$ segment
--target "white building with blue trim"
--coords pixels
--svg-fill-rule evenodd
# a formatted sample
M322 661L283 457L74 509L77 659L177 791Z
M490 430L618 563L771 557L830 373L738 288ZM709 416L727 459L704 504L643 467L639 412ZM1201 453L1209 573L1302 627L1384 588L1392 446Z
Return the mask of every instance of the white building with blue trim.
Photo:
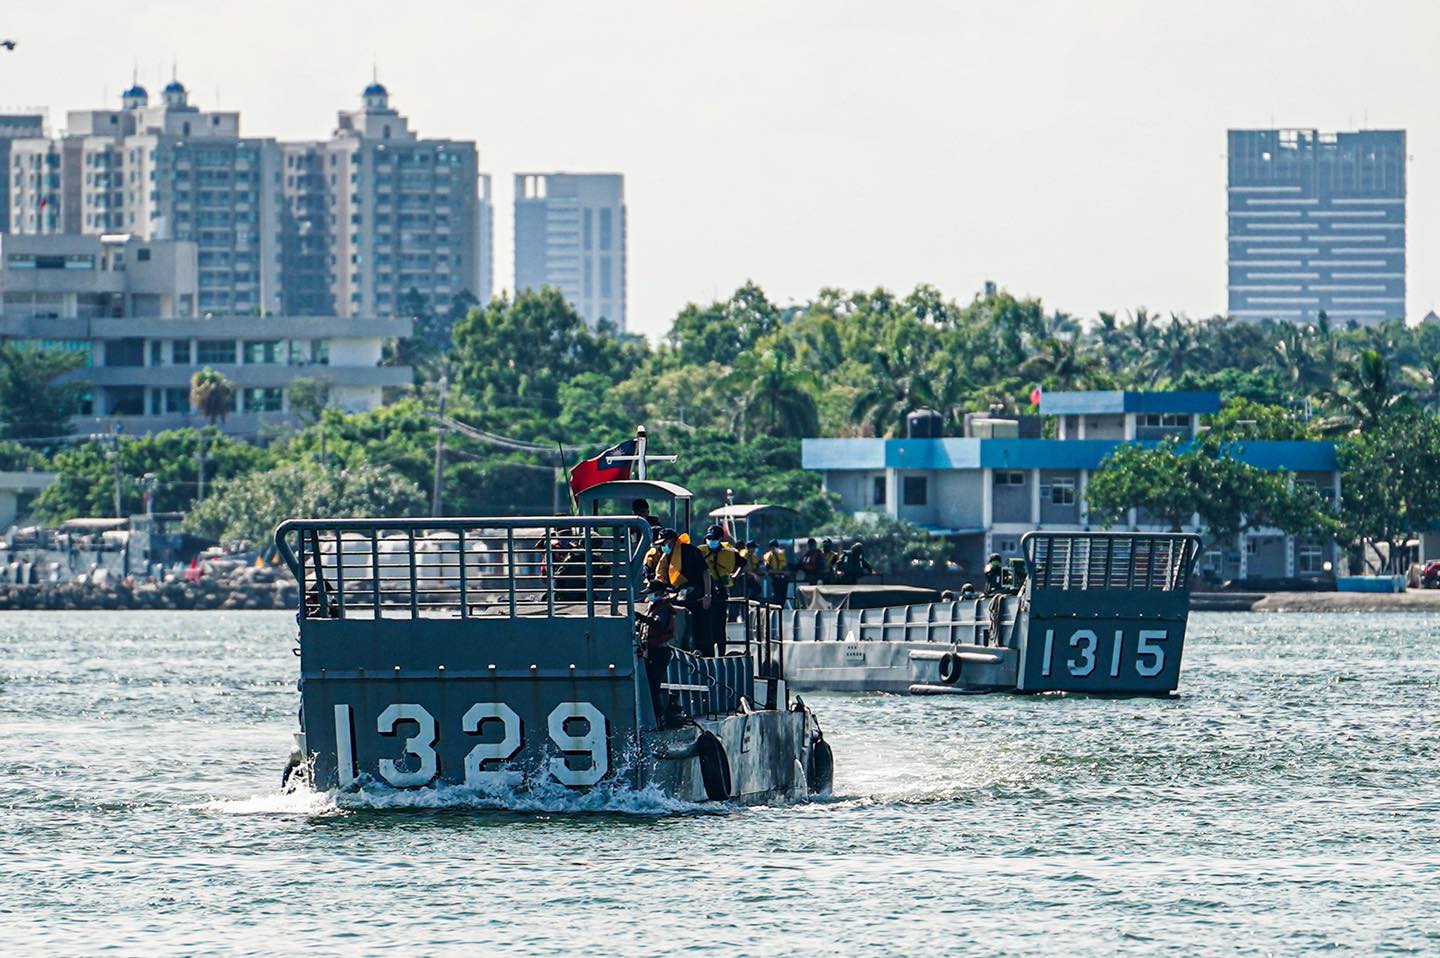
M825 490L839 495L842 509L855 515L882 514L911 522L953 540L962 572L978 576L985 556L994 551L1006 557L1018 555L1021 535L1031 530L1092 530L1086 496L1088 480L1108 454L1125 442L1154 443L1171 436L1189 438L1198 434L1200 417L1220 410L1219 394L1203 392L1116 392L1052 392L1041 396L1039 415L1054 419L1053 438L1020 438L1020 424L1014 420L979 420L965 438L822 438L802 440L802 466L820 472ZM1223 579L1325 576L1340 565L1339 547L1329 541L1288 535L1276 529L1250 529L1234 544L1207 543L1200 570ZM1327 441L1245 441L1236 454L1242 461L1266 469L1286 469L1332 502L1339 500L1340 480L1334 445ZM1133 509L1125 522L1108 528L1168 531ZM1185 530L1203 532L1195 516Z

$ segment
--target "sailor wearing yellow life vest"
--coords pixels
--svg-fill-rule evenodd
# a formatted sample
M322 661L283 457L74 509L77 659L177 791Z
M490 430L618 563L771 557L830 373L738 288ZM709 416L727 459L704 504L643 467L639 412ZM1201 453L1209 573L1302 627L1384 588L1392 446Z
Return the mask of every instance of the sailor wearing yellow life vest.
M725 633L729 592L737 576L743 574L746 564L746 559L725 540L725 531L719 525L713 525L707 531L704 543L699 550L704 557L706 569L711 579L710 605L697 639L697 646L708 647L713 643L718 655L724 655L726 642Z
M788 555L777 539L771 539L768 544L768 550L760 557L760 564L764 572L766 588L765 597L771 599L785 597L788 591Z

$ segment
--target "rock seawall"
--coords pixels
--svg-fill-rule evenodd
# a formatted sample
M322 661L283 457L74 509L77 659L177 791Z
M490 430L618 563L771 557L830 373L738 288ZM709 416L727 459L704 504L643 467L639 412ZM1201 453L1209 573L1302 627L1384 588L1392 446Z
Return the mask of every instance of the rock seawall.
M298 590L293 578L286 576L251 576L205 577L196 582L180 580L132 582L116 581L98 585L86 583L60 583L33 585L0 585L0 610L171 610L216 609L236 610L295 609L298 604Z

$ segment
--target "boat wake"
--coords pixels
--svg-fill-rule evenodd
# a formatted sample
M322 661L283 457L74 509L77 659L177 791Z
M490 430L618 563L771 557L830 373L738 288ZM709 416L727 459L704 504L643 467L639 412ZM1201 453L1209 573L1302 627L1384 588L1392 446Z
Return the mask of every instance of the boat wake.
M697 814L726 814L739 808L727 803L695 803L676 799L652 785L638 790L621 785L596 787L580 793L553 781L523 782L518 775L514 783L485 787L446 784L420 789L397 789L370 781L353 791L316 791L301 782L272 793L240 799L218 799L196 805L199 810L235 815L285 815L326 816L368 811L428 811L458 809L525 814L604 814L658 817Z

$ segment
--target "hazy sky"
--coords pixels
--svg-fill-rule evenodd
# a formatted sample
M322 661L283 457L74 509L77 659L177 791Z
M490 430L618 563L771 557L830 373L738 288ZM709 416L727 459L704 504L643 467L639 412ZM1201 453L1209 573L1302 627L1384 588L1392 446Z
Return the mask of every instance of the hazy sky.
M0 53L0 107L45 106L59 128L66 110L114 105L135 64L153 95L175 62L197 105L242 110L242 133L311 139L329 134L338 108L353 109L374 61L395 105L423 135L474 139L497 184L496 285L512 285L511 173L540 170L623 171L629 210L630 328L658 334L683 303L724 294L751 277L781 303L808 298L821 286L906 288L927 281L963 302L988 279L1076 314L1139 306L1202 315L1225 308L1224 130L1232 126L1402 127L1409 131L1409 312L1415 318L1440 302L1440 142L1440 2L1411 2L948 2L487 2L270 2L6 0L0 34L20 41L14 53Z

